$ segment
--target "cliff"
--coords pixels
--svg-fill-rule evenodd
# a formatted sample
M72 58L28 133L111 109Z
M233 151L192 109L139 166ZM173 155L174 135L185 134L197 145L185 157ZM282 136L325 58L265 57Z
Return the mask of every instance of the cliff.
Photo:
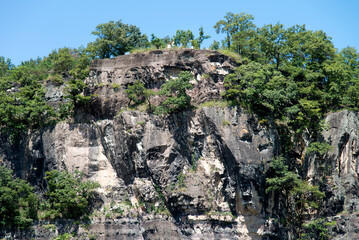
M160 50L93 61L88 79L86 93L96 96L95 100L77 111L74 119L24 135L19 144L15 146L5 141L0 142L0 160L13 164L16 174L40 186L45 172L54 169L73 171L78 170L85 172L86 178L99 182L101 186L97 192L96 208L89 226L76 225L73 221L56 221L56 229L48 229L40 222L27 234L38 239L47 239L65 232L76 232L77 236L84 239L94 236L98 239L285 239L284 235L274 219L280 209L275 197L265 192L266 171L272 158L281 153L275 128L261 125L255 116L237 108L215 103L209 106L201 105L207 101L220 100L224 76L232 71L238 64L231 58L215 51L199 50ZM336 223L330 230L335 235L334 239L354 239L359 238L355 230L358 220L357 208L358 200L358 135L359 123L357 113L344 111L330 114L325 119L327 127L322 136L333 147L325 156L326 162L322 163L314 154L304 158L305 174L312 183L319 182L318 173L324 165L330 170L322 187L326 194L323 214ZM166 116L160 116L137 110L127 110L128 100L123 89L138 79L144 82L147 88L158 89L167 80L175 77L183 70L190 71L194 76L194 88L188 91L192 104L197 107L192 110ZM48 85L46 94L48 101L56 105L61 98L63 87Z

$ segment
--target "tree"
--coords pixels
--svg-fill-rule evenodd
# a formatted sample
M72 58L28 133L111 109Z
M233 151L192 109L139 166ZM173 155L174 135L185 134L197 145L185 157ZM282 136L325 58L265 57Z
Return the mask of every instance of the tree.
M47 76L39 73L36 68L29 65L22 65L11 70L8 75L0 80L0 121L1 131L9 134L11 140L15 140L19 133L30 128L31 129L39 128L46 125L54 115L54 109L46 103L45 96L45 91L43 87L39 82ZM18 89L13 91L8 89L14 86L12 83L17 83Z
M125 91L126 94L129 99L130 100L128 104L130 105L132 101L135 104L140 104L144 102L146 100L145 95L146 87L145 89L144 83L139 80L136 80L133 84L129 85Z
M74 51L73 49L65 48L61 48L56 51L57 50L53 50L51 54L49 54L48 59L51 63L51 67L54 72L58 74L68 74L70 70L74 67L75 62Z
M73 78L69 80L66 87L65 88L65 94L64 98L68 99L71 101L72 107L70 108L75 108L83 105L89 101L91 100L92 96L84 96L84 94L83 93L86 86L83 80L81 79L75 79Z
M286 30L282 24L278 24L274 25L270 24L264 26L258 30L258 37L261 50L265 55L266 57L265 63L270 63L275 65L278 71L280 64L285 61L285 58L290 51L288 50L287 39Z
M232 37L235 33L248 31L255 28L255 24L251 21L255 18L251 15L243 12L239 14L234 14L230 12L228 12L225 16L223 20L218 21L214 27L216 30L217 34L220 33L225 33L226 37L225 41L228 49L230 49L231 45Z
M76 171L72 174L66 171L61 172L57 170L52 170L54 171L47 172L45 179L47 180L48 186L45 196L50 208L45 210L49 212L54 218L61 218L78 219L87 213L89 209L89 202L93 194L93 190L99 187L99 183L91 181L83 181L83 173ZM45 202L44 206L48 205Z
M2 56L0 56L0 77L4 76L5 74L13 68L14 68L14 65L12 64L10 59L8 58L6 59Z
M181 72L177 78L171 79L161 86L160 95L166 96L166 99L161 105L166 113L172 113L182 111L189 108L191 98L187 95L186 90L191 89L193 86L189 81L194 78L190 72Z
M333 233L328 229L331 228L336 225L336 221L328 221L324 218L319 218L317 219L311 220L307 222L302 225L302 229L303 233L301 235L300 240L310 240L314 239L319 240L327 240L331 239Z
M199 37L191 41L192 45L195 49L200 49L201 45L205 39L207 39L211 37L208 35L204 35L204 32L203 27L200 27L199 30Z
M120 21L110 21L110 22L96 26L96 30L91 33L98 37L94 42L90 43L88 48L90 52L92 52L94 56L101 58L108 58L120 55L124 55L125 53L130 51L135 48L146 47L148 44L148 40L146 35L141 33L140 29L134 25L125 24Z
M349 109L357 110L359 102L359 94L359 54L355 48L351 47L347 47L342 50L335 56L334 61L332 61L328 64L325 64L325 71L328 77L327 79L329 84L328 89L326 96L327 101L332 105L335 110L340 108L345 107Z
M13 177L13 171L6 167L0 164L0 228L12 228L23 229L28 227L32 224L33 220L37 219L37 211L38 201L37 197L34 193L33 188L26 181Z
M190 42L194 39L194 35L193 35L192 31L188 30L187 31L183 30L177 30L175 36L174 35L173 39L175 46L181 46L182 44L182 47L186 48Z
M153 34L151 34L151 45L158 49L164 48L167 46L165 45L169 43L169 37L163 38L159 38L157 37Z
M272 173L269 170L269 176L266 180L268 186L266 190L267 193L275 191L274 192L284 199L285 204L284 209L286 209L287 213L283 213L286 218L285 222L286 226L291 228L291 231L294 231L294 234L299 234L299 229L295 228L301 226L304 220L303 216L304 212L308 207L315 208L319 208L319 201L326 195L319 190L318 186L314 186L301 179L299 175L294 172L289 170L288 165L285 164L285 159L282 157L278 157L273 159L270 165Z
M212 50L219 50L220 48L220 42L219 42L215 40L214 40L212 44L210 45L209 49Z

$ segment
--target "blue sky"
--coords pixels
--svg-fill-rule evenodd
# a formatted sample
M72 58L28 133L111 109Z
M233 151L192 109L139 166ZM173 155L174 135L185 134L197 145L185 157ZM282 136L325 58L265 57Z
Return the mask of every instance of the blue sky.
M78 47L94 40L91 33L98 24L121 19L124 23L137 25L147 35L153 33L158 37L173 36L178 29L191 30L197 35L199 27L203 26L206 34L213 36L204 44L208 47L213 40L222 40L224 35L217 35L213 28L216 22L223 18L226 12L238 13L243 12L252 14L255 18L254 23L258 26L280 22L287 27L297 24L305 24L310 30L322 30L332 37L336 48L341 49L347 46L353 46L359 50L359 0L248 0L244 1L240 0L205 0L180 1L146 0L66 0L0 0L0 55L12 59L13 63L18 64L28 59L46 56L54 49L65 47Z

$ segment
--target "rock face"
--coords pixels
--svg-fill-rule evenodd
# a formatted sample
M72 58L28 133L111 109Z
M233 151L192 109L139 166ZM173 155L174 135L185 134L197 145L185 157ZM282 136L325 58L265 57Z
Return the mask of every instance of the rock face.
M29 157L33 163L42 162L45 170L55 169L78 170L83 171L88 178L99 182L102 186L98 191L102 199L104 208L109 208L105 212L116 218L110 220L100 216L89 228L102 239L126 238L139 239L152 239L161 236L170 239L216 239L221 238L244 239L262 239L267 205L264 196L264 177L262 173L266 163L272 156L275 139L267 130L262 128L255 120L237 109L219 108L200 108L193 112L186 112L165 118L140 112L125 111L112 120L101 120L96 122L72 124L60 123L53 127L44 130L28 142L29 151L32 145L37 147ZM116 216L116 210L119 206L126 212L120 216ZM145 207L138 207L140 201ZM223 124L226 120L231 124Z
M327 215L334 216L331 219L337 223L333 230L338 235L333 239L359 239L359 234L356 229L358 222L359 186L358 178L359 170L359 127L358 114L346 110L341 112L331 113L325 118L326 128L323 132L323 137L326 142L330 144L332 148L328 152L325 157L325 165L329 174L326 177L326 183L325 187L327 198L326 208L324 208ZM308 177L314 178L315 173L321 170L318 166L319 165L315 158L311 158L310 164Z
M127 107L128 100L121 88L126 86L137 80L144 82L147 88L158 90L163 83L168 79L176 77L182 71L188 71L192 73L195 79L193 82L194 86L188 93L192 98L192 104L199 104L211 100L216 100L221 99L220 93L223 89L223 80L226 74L232 72L237 63L231 58L215 51L183 49L185 50L160 50L130 55L121 56L109 59L95 60L91 65L91 69L90 76L87 80L88 85L91 86L88 90L88 94L94 94L100 96L91 104L92 108L91 115L97 118L113 118L122 107Z
M236 65L234 60L215 51L195 50L160 50L151 52L95 61L91 66L90 76L87 80L87 94L96 94L97 99L79 113L83 115L74 123L62 122L22 137L20 144L14 146L3 140L0 144L0 160L11 163L18 175L40 185L45 171L56 169L72 171L77 170L83 171L88 179L99 182L97 209L92 216L92 224L86 228L77 225L70 221L56 222L50 228L48 223L39 223L26 236L41 239L48 239L68 231L76 232L80 238L113 239L285 239L275 231L273 221L267 220L271 215L274 202L265 192L265 171L271 158L280 153L277 132L273 129L261 126L255 117L238 108L228 107L199 107L194 110L166 116L159 116L139 111L119 110L127 106L128 102L123 89L129 84L139 79L146 83L147 88L157 89L166 81L185 69L195 76L194 87L190 92L192 104L197 105L206 101L220 99L220 93L223 89L223 79ZM323 139L334 147L326 154L327 165L332 168L325 187L327 194L325 214L338 222L332 229L338 239L355 239L359 237L356 233L358 196L358 133L359 125L358 116L352 112L345 111L331 114L326 118L327 128L323 133ZM316 182L316 173L322 169L315 155L306 158L307 176ZM63 97L61 87L48 87L47 98L55 104Z

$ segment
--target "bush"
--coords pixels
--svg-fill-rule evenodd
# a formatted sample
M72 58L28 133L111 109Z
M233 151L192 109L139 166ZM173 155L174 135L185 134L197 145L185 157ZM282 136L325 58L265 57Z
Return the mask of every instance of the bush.
M93 190L100 186L98 183L91 181L83 181L83 174L77 171L73 174L66 171L61 172L57 170L52 170L54 171L47 172L45 178L48 182L48 189L45 195L46 201L43 203L44 209L47 213L46 216L53 216L50 218L58 218L79 219L86 214L89 210L89 202L93 194Z
M3 228L7 229L12 228L23 229L28 227L32 224L33 220L37 219L37 213L38 199L34 192L32 187L25 181L17 178L13 178L13 171L9 169L4 166L0 165L0 228Z
M329 231L329 228L334 226L337 223L334 221L327 221L326 219L320 218L319 219L315 219L305 223L302 226L304 234L303 232L301 235L301 240L309 240L313 239L322 240L326 240L331 239L331 235Z
M132 85L129 85L125 92L130 101L129 100L129 105L130 105L132 101L135 105L143 103L146 99L145 100L145 95L146 89L144 85L140 80L136 80Z
M161 86L160 95L166 96L166 100L160 105L161 109L166 113L173 113L185 110L190 107L190 102L191 98L187 95L186 90L191 89L193 86L189 81L194 78L190 72L181 72L178 76L178 78L171 79Z

